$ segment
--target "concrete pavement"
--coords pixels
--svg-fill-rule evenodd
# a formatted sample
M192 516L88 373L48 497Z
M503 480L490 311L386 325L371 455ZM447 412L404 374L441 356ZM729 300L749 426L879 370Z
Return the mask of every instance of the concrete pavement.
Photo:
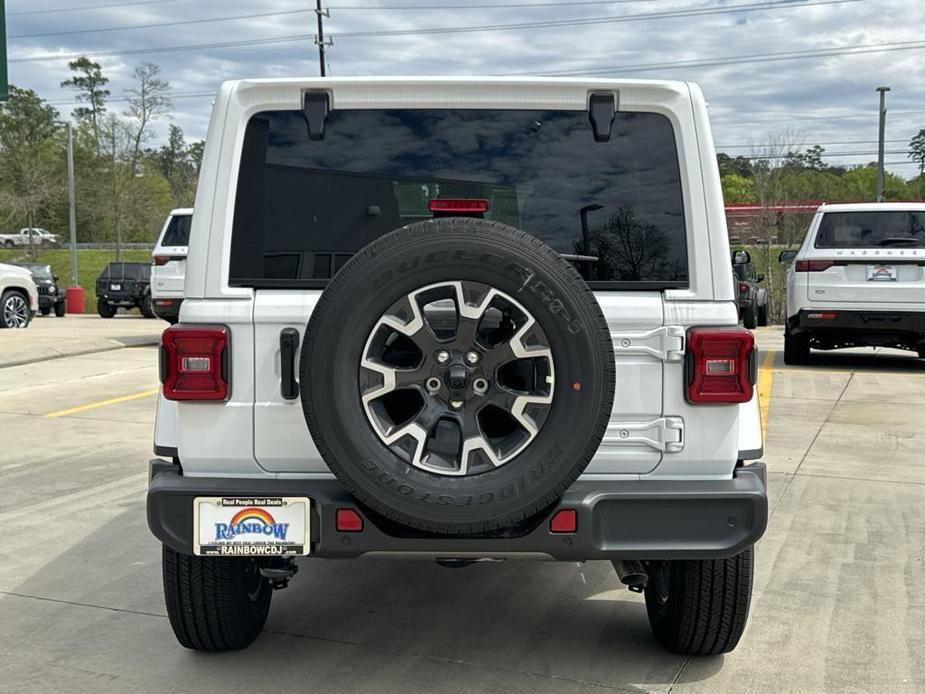
M211 656L185 651L175 643L163 609L158 546L146 529L144 514L145 464L150 455L154 400L156 349L140 347L0 369L0 520L4 538L0 548L0 691L214 692L304 689L326 692L585 692L592 691L919 692L925 690L925 472L921 452L925 446L925 363L898 352L868 350L816 356L809 367L784 367L779 331L768 329L757 334L761 348L773 350L766 448L772 507L770 527L757 549L758 565L750 624L736 652L720 658L689 659L666 653L651 638L642 598L619 587L610 564L490 563L452 571L427 562L368 560L355 562L307 561L289 589L276 593L266 631L248 651ZM107 406L93 404L123 396L133 397Z
M123 309L113 319L103 319L94 314L69 315L58 318L53 315L36 317L25 330L3 330L0 334L0 367L16 365L76 355L89 354L131 346L156 345L161 332L169 325L160 319L144 319L137 311L127 312Z

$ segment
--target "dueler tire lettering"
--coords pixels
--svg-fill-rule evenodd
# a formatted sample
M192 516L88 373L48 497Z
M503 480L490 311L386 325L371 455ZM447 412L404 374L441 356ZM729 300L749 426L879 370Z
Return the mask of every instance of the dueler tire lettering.
M331 281L316 306L305 331L300 367L301 398L306 420L317 447L333 472L360 501L390 520L424 531L456 535L479 533L518 524L554 504L586 466L599 445L609 419L614 395L615 366L610 334L596 299L574 269L554 250L527 233L496 222L472 218L444 218L412 224L377 239L356 254ZM361 357L372 328L394 302L424 287L447 282L468 282L491 287L520 303L545 333L555 366L554 395L542 426L524 449L503 465L463 476L447 476L411 465L383 443L364 411L359 384Z

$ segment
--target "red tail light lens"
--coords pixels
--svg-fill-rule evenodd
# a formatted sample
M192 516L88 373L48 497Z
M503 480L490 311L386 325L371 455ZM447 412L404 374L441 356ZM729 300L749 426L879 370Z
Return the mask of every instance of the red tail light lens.
M335 527L338 532L361 532L363 529L363 519L354 509L346 508L341 508L336 510L335 517Z
M574 509L561 509L554 514L550 521L549 529L551 533L575 533L577 529L577 511Z
M153 256L152 261L152 266L161 266L166 265L169 261L171 257L165 256Z
M428 210L435 213L463 213L467 214L476 213L485 213L488 209L488 201L484 199L452 198L435 198L428 201Z
M794 265L795 271L798 272L821 272L826 270L834 265L834 261L830 260L797 260Z
M225 326L172 326L163 332L160 359L160 378L165 398L173 400L225 401L229 395L229 332Z
M687 360L687 381L686 394L688 402L693 404L710 403L721 403L726 404L747 402L752 399L757 367L756 351L752 333L742 328L699 328L688 331Z
M745 282L741 282L739 283L738 284L738 291L743 294L748 292L748 286Z

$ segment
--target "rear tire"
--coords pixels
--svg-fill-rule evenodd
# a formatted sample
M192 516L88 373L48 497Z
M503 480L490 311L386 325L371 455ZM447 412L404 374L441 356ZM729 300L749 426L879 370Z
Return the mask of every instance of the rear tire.
M767 305L763 305L758 308L757 318L758 326L764 327L768 325L768 320Z
M648 617L655 636L661 645L672 652L687 655L716 655L733 651L746 627L751 597L754 567L753 547L749 547L736 556L717 560L689 560L652 563L645 595Z
M42 316L47 316L49 315L51 311L51 307L41 307L40 306L39 311Z
M748 329L753 329L758 326L757 309L756 304L753 302L744 310L742 318L743 326Z
M156 314L154 311L152 299L150 294L146 294L141 300L139 304L139 309L143 317L148 319L157 318Z
M784 336L784 363L790 365L804 365L808 363L810 351L809 340L809 336L805 333L794 335L787 329Z
M165 602L170 623L177 639L184 647L199 651L216 652L235 650L247 647L261 632L266 620L272 596L272 585L260 574L258 560L245 558L203 557L180 554L165 545L163 549L162 562Z
M116 315L117 307L113 306L104 300L98 299L97 304L97 313L103 318L112 318Z
M58 317L64 317L66 314L66 303L62 301L55 304L54 308L55 316Z

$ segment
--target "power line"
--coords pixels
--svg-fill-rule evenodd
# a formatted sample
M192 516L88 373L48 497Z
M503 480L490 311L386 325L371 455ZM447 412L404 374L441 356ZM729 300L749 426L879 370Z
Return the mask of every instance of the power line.
M798 50L772 53L752 54L683 61L636 64L595 68L544 72L542 73L549 76L573 76L651 71L667 68L675 69L697 67L709 67L745 63L759 63L845 55L925 49L925 40L877 44L868 44L839 48Z
M879 153L876 151L862 151L860 152L826 153L822 155L822 158L841 157L851 157L874 156ZM790 158L799 154L795 151L790 153L781 155L770 155L766 156L758 155L746 156L741 158L747 160L778 160ZM888 150L885 154L907 154L906 150Z
M7 36L11 39L20 39L59 36L76 34L99 33L144 29L163 28L188 25L261 18L277 16L312 13L314 9L290 10L239 15L178 21L121 26L61 31L14 35Z
M862 144L869 145L876 144L877 140L871 140L861 141L858 140L854 141L830 142L812 142L810 146L816 145L825 147L830 146L857 145ZM715 149L750 149L760 147L760 145L750 144L731 144L729 145L715 145ZM894 144L897 143L906 143L908 140L900 139L885 140L888 143Z
M39 14L59 13L112 8L145 5L153 5L171 3L179 0L139 0L134 2L116 3L71 7L54 8L39 10L35 10L12 12L7 13L7 17L16 16L21 16Z
M421 29L350 32L334 34L339 39L348 38L420 35L478 32L483 31L501 31L619 23L637 21L749 12L761 10L788 9L824 6L858 2L862 0L824 0L796 5L790 0L770 0L746 5L691 9L617 16L511 24L503 24L457 27L440 27ZM121 50L89 51L65 55L41 55L28 58L12 58L7 62L39 62L53 60L71 60L85 55L99 57L165 53L220 48L262 45L314 39L314 35L301 34L280 37L176 46L168 46Z
M328 9L340 11L367 10L391 11L396 10L445 10L478 9L532 8L593 6L610 5L659 1L657 0L584 0L576 2L567 2L509 3L479 4L449 5L411 5L395 6L391 5L369 6L348 5L342 6L329 6Z

